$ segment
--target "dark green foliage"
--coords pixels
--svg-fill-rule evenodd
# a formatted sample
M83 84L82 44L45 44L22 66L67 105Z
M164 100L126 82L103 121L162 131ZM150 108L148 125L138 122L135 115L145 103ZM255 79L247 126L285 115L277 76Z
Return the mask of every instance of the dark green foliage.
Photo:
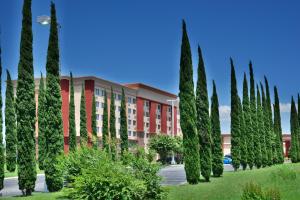
M256 119L257 129L254 133L253 138L254 147L255 151L255 161L254 159L255 165L258 169L259 168L262 166L262 154L265 153L266 149L262 149L262 143L265 143L264 138L264 134L263 117L261 101L261 97L258 85L257 86L257 98L256 115ZM257 147L257 151L256 149Z
M179 95L180 101L179 105L181 118L180 123L183 135L183 144L184 150L183 154L185 166L185 171L188 183L193 184L198 184L200 177L200 169L199 146L199 141L197 133L196 118L196 109L194 92L193 73L192 59L191 50L187 33L186 29L186 25L183 20L183 31L181 49L180 66L180 70Z
M2 116L2 95L0 98L0 113L1 111L0 118L0 192L3 189L4 185L4 163L5 165L4 150L3 140L2 129L3 128L2 125L3 121ZM0 94L2 94L2 68L1 51L1 45L0 47Z
M108 111L107 94L105 90L104 95L104 101L103 116L102 133L102 137L103 149L105 149L108 153L109 151L109 138L108 121Z
M263 191L261 186L253 182L250 182L246 184L243 189L243 193L241 199L242 200L280 200L281 198L281 196L279 190L276 188L270 188L264 191Z
M81 97L80 110L80 141L81 145L87 145L88 139L87 123L86 108L86 103L85 96L84 85L82 85Z
M247 157L248 153L247 144L247 135L245 129L246 131L244 116L242 103L240 99L241 98L238 98L239 106L239 116L240 140L240 145L239 143L240 151L240 162L242 166L243 170L246 170L247 166Z
M47 121L46 120L46 112L45 110L46 102L44 78L43 77L41 73L41 77L39 86L38 105L38 159L39 167L42 171L44 168L44 163L46 155L46 142L45 133Z
M98 146L97 128L96 113L96 107L95 94L93 95L92 104L92 113L91 120L92 130L93 144L94 148L97 148Z
M251 132L252 137L249 139L252 139L251 143L248 146L252 147L249 149L252 150L253 161L251 162L258 168L260 168L261 164L261 149L260 145L258 128L257 121L257 106L255 92L255 86L254 75L252 66L252 62L250 61L249 65L250 77L250 111L252 127L252 134Z
M171 155L172 151L174 151L176 147L176 140L172 137L168 135L162 134L158 134L160 135L156 135L150 138L148 145L149 149L156 151L159 154L162 164L167 164L167 157Z
M239 106L239 98L237 88L237 84L234 66L232 58L230 59L231 65L231 148L232 164L236 172L239 167L240 167L240 127Z
M274 134L273 126L272 113L272 108L270 95L268 81L266 77L264 77L265 81L266 93L266 105L265 103L266 108L265 111L267 115L266 122L266 129L267 127L266 134L266 146L268 158L268 166L270 166L274 163L274 159L273 155L276 155L276 152L274 140L275 139ZM275 162L276 164L276 161Z
M20 53L20 58L18 68L18 80L16 94L16 104L17 126L17 138L18 142L17 147L17 153L18 157L17 159L18 179L19 189L22 190L23 194L30 195L34 190L36 178L35 143L35 118L36 114L35 93L34 74L33 67L32 42L33 41L32 28L31 0L24 0L23 9L23 15L21 36Z
M124 155L122 154L126 151L128 151L128 134L127 123L126 106L126 98L125 93L123 87L122 90L122 94L121 107L120 116L121 120L120 125L120 129L121 147L121 154Z
M211 99L211 118L210 116L211 121L212 149L212 168L213 174L216 178L217 177L221 176L223 173L223 158L222 145L221 130L220 126L219 109L219 104L217 92L215 83L213 80L213 93Z
M14 172L16 168L17 144L16 123L16 117L14 101L14 96L13 85L9 71L7 69L7 80L6 95L5 100L6 98L5 105L5 122L6 128L5 132L6 138L6 166L8 171L13 172Z
M275 146L276 144L277 161L279 161L276 163L284 163L284 155L283 146L282 135L281 120L280 109L280 105L278 93L277 87L275 85L274 90L274 132L276 137L276 141ZM298 103L299 101L299 96L298 98ZM298 104L299 106L299 103Z
M207 90L207 86L205 68L201 50L198 45L198 54L199 58L198 69L198 78L196 92L196 99L197 121L197 127L199 139L200 149L200 158L201 174L208 182L211 174L211 138L211 131L209 115L209 106Z
M70 94L69 111L69 150L72 151L76 150L77 143L76 138L75 120L75 111L74 94L74 90L73 77L71 72L70 75L70 80L71 84L70 89Z
M48 47L46 69L47 73L46 88L46 104L45 109L47 114L46 117L46 128L45 135L46 139L47 151L45 163L45 176L47 187L50 192L54 192L60 190L63 186L63 180L61 172L56 168L57 156L63 153L64 147L64 141L61 106L62 105L61 96L60 77L59 62L59 55L58 32L58 27L56 15L56 11L54 3L52 1L51 6L51 20L49 42Z
M267 143L266 141L268 138L268 134L267 136L268 130L267 132L268 121L268 117L266 109L266 101L265 94L264 90L263 85L264 84L260 83L262 96L262 101L260 119L261 119L260 126L261 127L260 131L261 143L262 161L262 166L265 167L268 165L268 155L267 151L268 151L266 143Z
M117 152L116 145L117 145L116 134L115 111L115 96L113 92L113 88L111 86L111 94L110 111L110 128L111 146L111 155L113 160L116 160L117 154L116 156Z
M247 148L247 157L246 155L247 161L248 166L249 164L250 169L252 169L254 163L253 146L252 124L251 118L251 114L249 98L248 93L248 86L246 76L246 74L244 74L243 87L243 112L244 120L245 124L244 133L240 133L242 136L242 134L246 135L245 140L245 141ZM246 166L243 165L243 162L242 164L244 169L245 169ZM241 157L243 156L241 153Z
M291 135L291 145L289 153L289 157L290 157L292 162L295 163L299 161L299 145L299 141L298 137L299 133L299 126L297 112L295 104L293 97L292 96L291 105L290 121Z

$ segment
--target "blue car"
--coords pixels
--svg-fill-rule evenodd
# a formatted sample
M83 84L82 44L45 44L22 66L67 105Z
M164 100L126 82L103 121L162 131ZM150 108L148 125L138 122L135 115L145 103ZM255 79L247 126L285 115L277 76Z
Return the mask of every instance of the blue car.
M223 163L226 164L231 164L232 163L232 159L228 157L224 157L223 159Z

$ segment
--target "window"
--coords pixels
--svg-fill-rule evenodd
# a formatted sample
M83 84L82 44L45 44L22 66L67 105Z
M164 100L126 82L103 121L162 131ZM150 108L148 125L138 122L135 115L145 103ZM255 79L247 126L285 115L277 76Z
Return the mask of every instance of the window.
M96 114L96 120L99 120L99 114Z
M149 138L149 134L147 132L146 137Z
M131 136L131 131L128 131L128 136Z
M137 132L133 131L133 137L136 137L136 133Z
M98 88L96 88L95 91L96 96L100 96L100 89Z
M97 101L96 102L96 108L99 108L100 103Z
M136 102L136 99L134 98L133 97L132 101L135 105Z
M134 119L133 121L133 125L135 126L136 125L136 121Z
M157 127L157 129L160 129L161 128L159 124Z
M133 110L133 114L136 114L136 110L134 108Z
M118 94L118 100L121 100L122 99L122 95L120 94Z
M168 121L171 121L171 117L168 117Z
M157 119L160 119L162 117L159 115L157 115Z
M148 128L149 127L149 123L146 123L146 127Z
M131 109L129 107L128 109L128 114L132 113L131 112Z
M128 103L132 103L132 98L130 97L128 97Z
M159 104L158 103L157 108L160 112L161 108L161 105Z
M168 110L168 112L172 112L172 109L169 105Z
M144 106L149 107L149 101L144 101Z
M128 120L128 125L131 125L131 120Z
M101 90L100 96L105 96L105 90Z
M104 108L104 103L101 103L101 107Z
M149 112L144 112L144 116L149 117Z

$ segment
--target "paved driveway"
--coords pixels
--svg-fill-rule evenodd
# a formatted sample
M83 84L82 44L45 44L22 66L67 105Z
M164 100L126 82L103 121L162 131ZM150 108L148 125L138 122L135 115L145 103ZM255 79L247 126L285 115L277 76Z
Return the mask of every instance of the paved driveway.
M186 178L185 174L184 167L183 165L171 165L161 169L159 173L163 178L162 185L178 185L186 183ZM0 197L2 192L2 196L13 196L22 195L22 194L18 187L18 181L16 177L11 177L13 178L6 178L4 181L4 188L0 193ZM45 178L44 174L39 174L37 177L35 191L40 192L44 192L46 191ZM224 171L233 171L233 169L231 165L224 165Z

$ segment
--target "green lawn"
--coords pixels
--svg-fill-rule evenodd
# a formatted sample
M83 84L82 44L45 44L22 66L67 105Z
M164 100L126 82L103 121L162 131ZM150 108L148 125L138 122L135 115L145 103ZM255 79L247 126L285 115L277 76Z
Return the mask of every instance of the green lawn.
M198 199L205 200L239 200L241 196L243 187L248 182L253 182L257 183L261 185L263 189L271 187L277 187L281 194L282 200L300 200L300 164L285 164L283 165L277 166L256 170L238 171L240 172L226 172L222 178L212 178L210 183L201 183L197 185L190 185L174 186L168 187L169 192L168 199L171 200L194 200Z
M54 200L56 199L63 200L67 198L64 198L62 192L57 192L55 193L33 193L33 195L28 197L5 197L7 198L2 197L1 200L24 200L22 199L27 200Z
M17 175L17 170L14 171L16 172L10 172L6 170L6 165L5 167L5 178L11 177L15 177L19 175ZM36 170L37 168L37 174L42 174L45 172L43 170L39 170L38 165L37 166Z

